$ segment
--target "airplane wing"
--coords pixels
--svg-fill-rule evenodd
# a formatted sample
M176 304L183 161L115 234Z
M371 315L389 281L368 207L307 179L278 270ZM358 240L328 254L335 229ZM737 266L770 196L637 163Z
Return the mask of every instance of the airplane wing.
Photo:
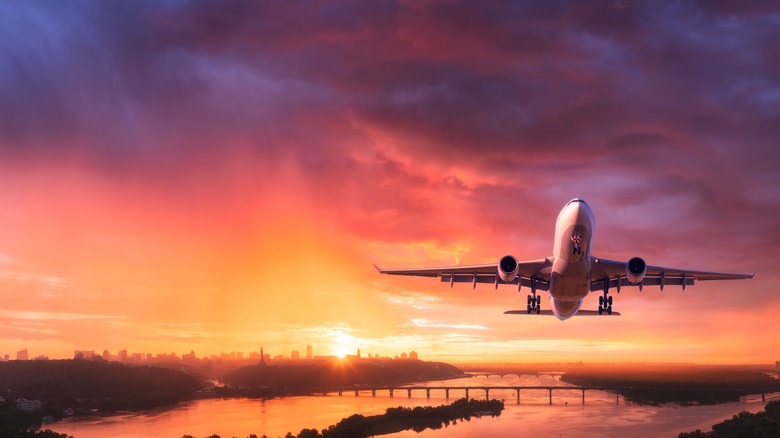
M741 274L688 270L647 265L646 273L640 285L658 285L663 289L664 285L679 285L683 287L693 285L698 281L745 279L753 278L755 274ZM628 281L626 274L626 262L592 258L592 272L591 291L602 290L608 281L608 288L624 286L637 286Z
M472 283L474 288L479 283L494 283L496 287L500 284L512 284L529 287L538 290L548 291L549 287L549 281L552 262L548 259L537 259L539 260L518 261L518 274L511 282L505 282L498 276L498 263L478 265L429 268L383 269L373 265L381 274L429 277L439 277L441 282L449 282L451 286L455 283Z
M537 315L556 316L551 310L542 309L538 313L533 311L529 312L526 310L509 310L504 312L504 314L519 315ZM600 313L595 310L585 310L579 309L576 314L578 316L618 316L622 315L618 312L606 313Z

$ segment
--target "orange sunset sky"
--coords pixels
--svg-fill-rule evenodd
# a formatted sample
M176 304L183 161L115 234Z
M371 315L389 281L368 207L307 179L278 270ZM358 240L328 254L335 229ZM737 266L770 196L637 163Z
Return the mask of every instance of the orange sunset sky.
M545 2L371 1L309 2L5 2L0 5L0 357L27 347L31 356L72 357L74 349L207 355L235 351L284 354L312 345L316 355L354 351L391 356L415 349L422 359L462 362L668 361L764 363L780 360L780 70L780 6L770 2ZM444 284L432 279L381 276L372 268L490 263L509 253L522 260L550 256L556 214L573 197L585 198L597 216L593 254L618 261L641 255L650 265L757 274L753 280L701 283L691 288L625 288L614 300L621 317L558 319L502 315L504 310L525 308L526 289ZM587 297L583 308L596 309L597 294Z

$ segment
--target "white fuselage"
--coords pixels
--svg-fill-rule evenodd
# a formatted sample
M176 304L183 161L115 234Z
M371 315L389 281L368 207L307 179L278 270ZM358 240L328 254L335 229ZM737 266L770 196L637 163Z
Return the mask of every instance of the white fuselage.
M566 204L560 212L556 222L552 266L549 289L550 301L552 311L561 320L571 317L579 310L583 299L590 292L591 274L591 246L595 224L594 216L589 206L582 199L575 199Z

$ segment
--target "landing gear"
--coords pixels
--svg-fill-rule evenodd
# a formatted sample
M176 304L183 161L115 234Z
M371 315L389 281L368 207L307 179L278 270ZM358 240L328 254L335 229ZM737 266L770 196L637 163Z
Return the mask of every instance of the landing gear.
M608 295L609 291L608 290L608 283L605 282L605 286L603 292L603 296L599 296L599 307L598 311L599 315L603 314L605 311L608 315L612 315L612 304L613 300L611 296Z
M537 295L534 290L532 294L527 296L527 313L529 314L533 313L540 314L540 303L541 297Z

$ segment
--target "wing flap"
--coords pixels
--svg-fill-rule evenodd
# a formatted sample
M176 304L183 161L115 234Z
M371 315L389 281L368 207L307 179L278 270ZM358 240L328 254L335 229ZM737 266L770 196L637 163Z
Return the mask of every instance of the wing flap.
M486 274L442 274L440 280L441 282L450 283L480 283L495 284L497 280L499 285L517 285L520 281L522 287L532 288L532 284L537 291L545 291L549 290L549 282L541 279L522 277L517 277L510 282L505 282L499 278L494 274L484 275Z
M691 276L679 277L673 277L663 276L663 282L661 276L646 276L641 283L644 286L659 286L663 283L664 286L691 286L695 284L695 278ZM604 282L608 281L608 285L609 289L617 288L619 283L620 287L635 287L640 285L629 283L628 277L624 277L592 281L590 288L591 291L599 291L604 289Z

